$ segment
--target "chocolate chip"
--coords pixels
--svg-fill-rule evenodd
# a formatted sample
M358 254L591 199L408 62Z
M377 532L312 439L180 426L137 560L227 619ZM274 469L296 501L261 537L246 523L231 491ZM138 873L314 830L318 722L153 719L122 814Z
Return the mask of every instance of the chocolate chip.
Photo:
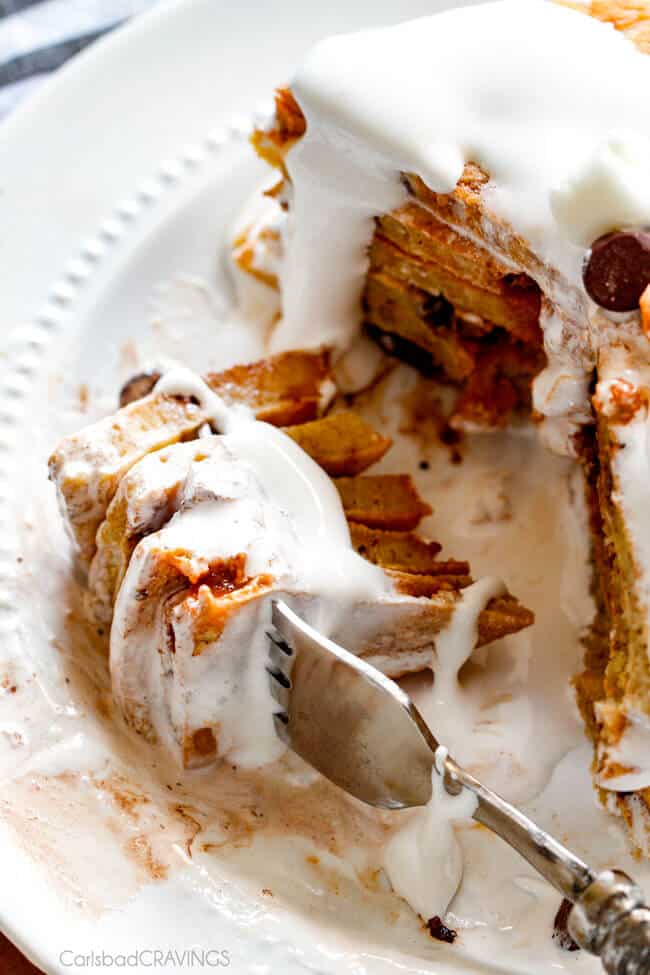
M650 281L650 231L617 231L598 238L593 244L583 269L583 280L586 291L597 304L609 311L618 312L630 311L638 308L640 297Z
M149 394L160 378L160 372L151 372L147 373L143 372L135 375L128 380L121 389L119 397L119 404L121 408Z
M463 439L461 432L452 427L448 424L444 424L439 431L439 439L442 444L452 447L458 445Z
M457 937L457 931L446 926L438 915L427 920L426 925L431 936L437 940L447 943L452 944Z

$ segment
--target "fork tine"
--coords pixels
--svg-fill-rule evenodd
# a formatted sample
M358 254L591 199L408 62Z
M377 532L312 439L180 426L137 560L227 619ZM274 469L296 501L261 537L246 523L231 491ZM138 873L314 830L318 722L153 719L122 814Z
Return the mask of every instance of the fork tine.
M288 730L288 715L284 712L280 712L273 715L275 730L279 738L287 744L290 744L290 738Z
M293 651L291 647L275 627L266 631L266 635L274 646L287 657L291 657L293 655Z
M289 693L290 683L284 674L267 665L266 669L269 676L269 683L272 696L285 713L288 710L289 702Z
M289 680L293 661L293 653L287 643L282 638L278 637L271 631L267 630L266 634L269 640L268 662L272 672L281 674Z

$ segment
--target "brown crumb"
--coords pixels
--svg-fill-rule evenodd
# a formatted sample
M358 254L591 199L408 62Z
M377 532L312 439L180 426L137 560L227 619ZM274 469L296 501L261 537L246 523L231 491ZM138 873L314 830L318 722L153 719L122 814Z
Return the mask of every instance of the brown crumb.
M425 923L431 937L437 940L449 944L453 944L458 935L457 931L446 926L439 916L434 916Z
M84 413L87 411L89 398L89 393L88 384L82 383L78 389L78 398L79 408L80 412Z
M567 899L563 899L555 917L552 938L559 948L571 952L580 950L579 947L572 938L568 930L568 920L572 905Z
M200 755L212 755L216 750L216 740L212 728L205 727L194 732L193 738L193 742L196 752Z
M456 446L463 440L462 433L448 424L444 424L439 431L439 439L441 443L447 446Z
M446 422L439 427L438 436L440 443L449 448L450 458L450 462L454 465L459 465L463 462L462 447L464 440L464 436L462 432Z
M263 888L261 892L263 896L274 896L272 891L268 888Z

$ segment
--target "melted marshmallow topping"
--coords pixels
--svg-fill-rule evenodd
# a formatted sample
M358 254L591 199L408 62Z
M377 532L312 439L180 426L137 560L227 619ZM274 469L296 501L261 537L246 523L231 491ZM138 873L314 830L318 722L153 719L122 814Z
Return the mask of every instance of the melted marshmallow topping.
M477 623L480 613L492 599L503 595L506 591L503 581L494 577L485 577L463 590L450 625L437 636L433 666L435 678L432 692L425 708L425 716L436 737L455 751L465 742L467 728L472 726L473 722L468 712L459 681L459 672L472 653L477 641Z
M612 229L650 219L650 186L646 164L650 142L650 60L612 27L572 10L539 0L502 0L453 10L397 26L330 38L312 48L291 86L307 119L307 130L285 159L292 185L281 278L284 313L272 340L277 349L324 343L345 347L357 329L374 216L394 209L408 198L399 173L417 173L434 192L451 193L469 160L478 164L492 177L482 192L487 208L527 241L548 268L537 273L546 298L541 317L550 372L535 387L535 408L551 418L549 442L565 441L571 430L563 420L565 414L582 423L588 410L588 374L593 366L598 330L590 325L595 309L582 288L581 271L586 248L594 236ZM494 238L491 245L500 258L518 269Z
M257 420L249 408L240 404L228 405L201 378L189 370L178 368L163 376L155 387L155 392L196 397L212 423L224 433L221 443L242 466L252 472L262 487L262 495L288 519L295 533L301 540L300 551L292 554L299 568L297 574L304 584L304 591L339 598L344 604L376 597L390 589L383 571L360 556L352 548L348 525L338 492L329 477L317 463L289 437L276 427ZM332 629L324 618L322 626L328 630ZM256 573L263 570L255 566Z
M446 790L443 783L444 766L447 750L443 745L437 749L435 766L432 772L432 795L426 807L411 812L408 822L391 838L384 852L384 864L395 890L425 919L444 916L461 882L463 870L462 852L454 831L453 822L472 817L477 805L476 797L467 790L462 790L458 796L452 796Z
M447 743L437 749L435 768L432 773L432 796L427 806L410 812L407 822L392 837L385 851L384 865L393 886L423 918L444 916L461 883L463 868L462 854L452 826L455 821L471 817L476 807L476 797L465 789L457 796L451 796L444 787L443 776L448 746L454 748L466 745L469 730L474 727L476 716L471 713L459 683L459 671L470 656L477 640L478 617L489 601L505 592L504 584L496 578L485 578L464 589L450 623L436 638L433 666L434 686L426 702L420 708L435 737Z
M283 750L273 726L274 703L266 670L271 604L269 596L252 600L232 615L212 644L195 655L196 640L191 619L172 609L168 624L175 638L173 655L158 651L166 643L160 613L143 611L143 599L160 600L161 593L148 597L147 585L160 576L160 564L166 553L187 553L191 578L200 578L214 562L246 554L246 576L270 575L274 581L274 595L309 597L301 610L323 633L330 634L354 602L375 602L393 589L386 573L354 552L338 492L326 474L303 450L277 428L255 420L251 412L227 405L195 374L181 368L161 378L156 391L195 397L224 435L204 437L199 444L181 444L169 449L184 454L185 474L178 510L163 529L144 538L136 547L117 598L111 635L111 665L114 693L123 710L151 729L176 754L185 730L219 725L219 753L244 766L257 766L275 759Z

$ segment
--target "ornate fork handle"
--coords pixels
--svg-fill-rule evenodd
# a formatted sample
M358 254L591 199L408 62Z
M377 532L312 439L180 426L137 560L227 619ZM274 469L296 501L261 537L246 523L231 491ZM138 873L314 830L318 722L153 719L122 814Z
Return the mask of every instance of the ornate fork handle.
M646 904L643 892L623 871L607 870L595 874L586 864L521 812L482 784L447 755L444 761L445 786L450 793L457 793L463 787L468 788L477 796L478 805L473 817L488 827L514 848L573 905L568 920L568 931L579 946L599 957L608 975L650 975L650 909Z
M624 872L611 870L601 872L576 900L569 916L568 926L570 934L579 945L594 954L600 956L605 971L612 975L648 975L650 971L650 909L646 906L643 892Z

